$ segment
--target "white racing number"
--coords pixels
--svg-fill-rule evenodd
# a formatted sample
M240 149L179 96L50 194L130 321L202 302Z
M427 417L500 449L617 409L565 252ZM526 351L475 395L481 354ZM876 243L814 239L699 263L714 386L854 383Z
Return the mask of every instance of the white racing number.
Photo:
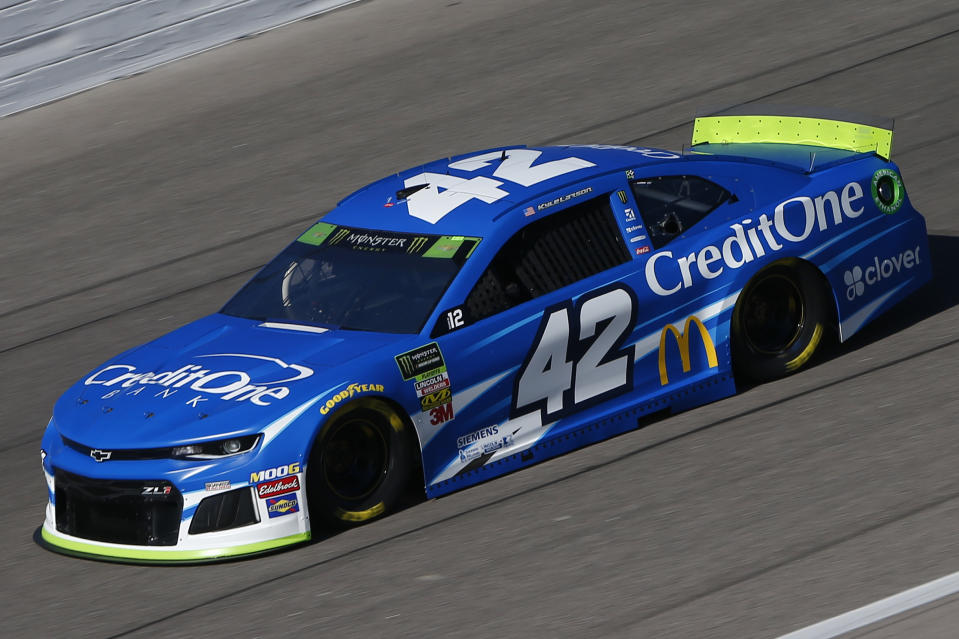
M505 151L490 152L450 163L448 169L471 172L497 164L492 178L480 176L467 178L441 173L424 172L406 179L403 183L407 188L424 184L429 185L408 196L407 202L410 215L434 224L458 207L474 199L490 204L508 196L509 192L501 188L504 184L503 180L529 187L552 178L596 165L580 158L570 157L533 165L542 152L530 149L509 149Z
M517 417L535 410L542 410L544 423L558 419L562 416L631 389L633 380L633 347L622 348L622 344L634 325L637 304L633 292L622 286L616 285L597 292L574 307L570 302L548 309L545 313L533 345L517 376L513 393L512 417Z
M446 313L447 328L452 331L465 325L463 310L461 308L457 308Z

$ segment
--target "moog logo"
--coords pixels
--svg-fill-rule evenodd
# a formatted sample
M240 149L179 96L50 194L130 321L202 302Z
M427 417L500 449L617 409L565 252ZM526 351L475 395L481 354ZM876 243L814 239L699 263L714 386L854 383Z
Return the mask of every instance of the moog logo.
M864 295L867 286L871 286L891 277L905 269L911 269L920 262L920 248L918 245L915 249L902 252L895 256L881 260L877 257L873 257L873 263L864 269L858 265L844 272L843 279L847 287L846 296L849 301L853 301L858 297Z

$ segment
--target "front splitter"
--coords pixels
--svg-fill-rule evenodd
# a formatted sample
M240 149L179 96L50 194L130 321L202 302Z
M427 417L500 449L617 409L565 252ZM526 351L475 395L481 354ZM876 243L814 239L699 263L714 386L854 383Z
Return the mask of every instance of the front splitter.
M65 536L44 526L35 537L38 544L48 550L66 555L88 559L128 564L177 565L191 565L226 561L251 557L274 552L307 542L311 539L311 532L300 533L276 539L228 547L190 550L161 550L157 548L137 548L92 542Z

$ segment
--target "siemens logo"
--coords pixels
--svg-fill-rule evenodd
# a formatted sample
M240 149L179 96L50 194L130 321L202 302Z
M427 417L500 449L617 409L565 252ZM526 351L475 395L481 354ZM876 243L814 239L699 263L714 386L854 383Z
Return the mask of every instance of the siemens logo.
M717 245L708 245L696 252L675 258L671 251L660 251L651 256L645 266L645 276L650 289L659 296L667 296L692 286L696 275L704 279L715 279L727 269L737 269L767 253L781 250L785 243L802 243L815 232L825 231L830 225L839 226L846 219L855 219L865 211L864 206L856 204L864 195L862 187L856 182L850 182L839 191L829 191L815 198L800 196L789 199L776 206L772 219L764 212L755 223L750 218L731 225L732 234Z
M493 425L459 437L456 443L458 448L463 448L475 442L481 441L488 438L499 436L499 429L498 425Z

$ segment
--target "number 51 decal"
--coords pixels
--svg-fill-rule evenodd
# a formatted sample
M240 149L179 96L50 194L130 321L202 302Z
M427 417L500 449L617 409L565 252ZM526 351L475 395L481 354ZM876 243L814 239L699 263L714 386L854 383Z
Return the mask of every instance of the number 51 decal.
M569 301L546 310L532 347L516 378L510 417L518 417L536 410L542 410L544 424L633 388L634 346L623 348L622 344L634 326L637 304L635 296L631 290L621 285L614 285L581 297L575 306Z

